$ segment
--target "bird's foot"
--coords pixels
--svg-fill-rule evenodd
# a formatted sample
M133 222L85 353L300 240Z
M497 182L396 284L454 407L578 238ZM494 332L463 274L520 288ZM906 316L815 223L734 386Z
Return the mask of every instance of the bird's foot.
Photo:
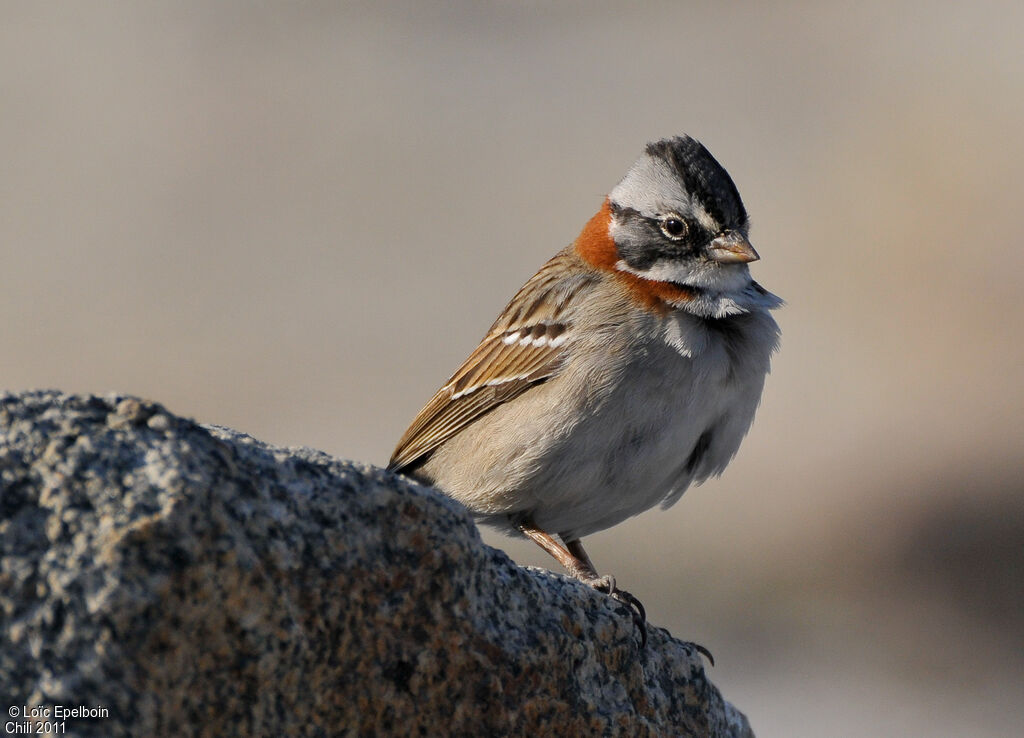
M646 613L642 603L632 594L624 590L619 589L616 585L614 577L607 575L601 577L585 580L586 584L620 602L628 606L632 613L633 621L641 634L641 650L645 647L647 642ZM703 653L707 652L701 647L697 647Z

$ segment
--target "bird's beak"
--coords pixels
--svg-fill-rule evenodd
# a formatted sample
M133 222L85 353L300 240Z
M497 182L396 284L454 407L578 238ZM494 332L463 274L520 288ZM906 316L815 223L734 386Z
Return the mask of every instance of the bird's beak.
M728 232L713 239L707 248L707 256L714 261L721 263L745 263L755 261L761 258L743 235L733 232Z

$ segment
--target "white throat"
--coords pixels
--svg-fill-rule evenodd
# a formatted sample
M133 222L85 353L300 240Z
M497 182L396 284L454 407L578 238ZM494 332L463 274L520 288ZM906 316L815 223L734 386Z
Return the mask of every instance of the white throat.
M629 273L648 280L658 282L669 282L679 285L717 292L732 292L744 290L752 282L747 264L733 264L725 266L715 263L681 263L675 260L664 259L656 261L647 269L635 269L621 259L614 265L617 270Z
M692 287L697 295L685 301L673 302L673 307L705 318L722 318L732 315L747 313L757 309L774 309L784 304L781 299L763 289L752 280L746 264L723 265L714 263L684 265L672 260L659 260L647 269L641 270L633 268L623 260L619 260L614 267L619 270L653 282L667 282L686 287Z

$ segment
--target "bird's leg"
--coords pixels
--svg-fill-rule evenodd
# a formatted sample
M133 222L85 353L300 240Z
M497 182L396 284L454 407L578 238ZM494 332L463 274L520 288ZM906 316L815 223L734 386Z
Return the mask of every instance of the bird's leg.
M634 595L617 587L614 578L609 575L598 577L595 567L584 549L580 540L576 539L566 543L567 551L579 561L583 563L587 570L591 575L589 579L583 580L596 589L605 593L630 607L634 614L634 620L641 633L641 647L646 645L647 637L645 609L640 601Z
M536 543L560 562L573 578L589 584L599 578L592 564L585 554L583 559L576 556L568 550L553 536L534 526L531 522L524 521L516 524L517 529Z
M566 543L566 549L586 566L596 579L597 576L596 568L589 556L584 549L579 538Z
M646 618L645 610L639 600L631 594L617 588L613 576L599 576L592 562L578 539L569 542L564 546L552 535L538 528L531 521L525 520L516 523L517 529L539 545L562 564L572 577L606 594L630 607L633 613L633 618L641 634L641 649L645 646L647 641Z

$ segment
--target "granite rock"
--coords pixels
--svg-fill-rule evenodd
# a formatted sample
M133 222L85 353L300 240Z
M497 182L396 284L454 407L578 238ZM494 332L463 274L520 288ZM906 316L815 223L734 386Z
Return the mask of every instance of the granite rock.
M483 545L469 513L443 495L380 469L340 460L310 449L272 447L238 432L177 417L158 404L130 397L33 392L0 395L0 691L10 716L28 711L35 721L64 717L64 735L247 735L653 735L752 736L746 718L721 698L693 647L654 627L642 651L627 608L561 575L518 566L501 552ZM85 708L92 717L68 717L57 708Z

